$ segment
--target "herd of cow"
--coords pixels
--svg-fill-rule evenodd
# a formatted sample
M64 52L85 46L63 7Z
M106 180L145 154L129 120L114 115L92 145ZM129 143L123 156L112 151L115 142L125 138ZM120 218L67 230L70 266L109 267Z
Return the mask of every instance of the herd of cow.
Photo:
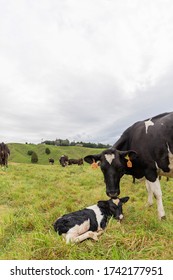
M165 214L162 198L162 193L159 178L159 176L173 177L173 112L170 113L164 113L142 121L138 121L124 131L122 135L111 148L104 151L98 154L89 155L83 158L88 164L99 164L101 170L103 174L106 187L106 193L108 197L110 197L109 203L101 203L91 207L87 208L82 212L77 211L74 215L68 216L61 220L66 225L60 233L61 234L72 234L75 240L75 230L83 234L87 231L92 232L92 223L97 221L96 231L102 230L103 221L106 221L103 212L107 211L112 214L113 208L120 207L122 213L122 203L120 203L121 199L119 199L120 191L120 181L124 174L130 175L139 179L143 177L146 179L146 188L148 192L148 204L153 205L153 195L156 199L159 219L164 218ZM7 165L8 156L10 152L7 146L3 142L0 146L0 159L1 165ZM74 160L64 156L60 157L60 164L64 167L68 165L75 164L79 165L83 164L83 159ZM59 221L56 221L54 225L56 231L58 231ZM81 213L85 213L85 219L79 219ZM76 217L79 220L75 222Z
M76 159L69 159L68 156L64 155L62 155L59 160L60 165L63 167L74 164L80 165L84 165L82 164L84 163L82 158ZM53 158L49 158L49 163L53 165L55 161L54 160Z
M62 155L59 160L59 161L61 165L61 166L66 167L64 166L75 164L79 165L83 165L83 159L82 158L78 159L69 159L68 156L64 155Z

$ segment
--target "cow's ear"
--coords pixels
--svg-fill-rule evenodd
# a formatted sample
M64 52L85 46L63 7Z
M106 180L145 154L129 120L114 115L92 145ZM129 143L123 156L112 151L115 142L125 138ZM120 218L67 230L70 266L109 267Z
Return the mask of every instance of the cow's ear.
M85 157L84 158L84 159L87 163L92 164L92 163L100 161L101 157L101 154L97 154L95 155L89 155Z
M119 151L120 155L123 156L123 157L128 159L133 160L137 157L137 153L136 152L132 150L127 150L129 151Z
M127 197L120 198L120 200L122 203L126 203L129 199L128 195Z
M132 160L133 160L137 158L137 153L135 151L131 150L128 151L128 155L131 161Z
M128 168L132 168L133 166L133 160L135 160L137 156L137 153L135 151L131 150L127 151L121 151L119 152L121 156L127 160L127 166Z

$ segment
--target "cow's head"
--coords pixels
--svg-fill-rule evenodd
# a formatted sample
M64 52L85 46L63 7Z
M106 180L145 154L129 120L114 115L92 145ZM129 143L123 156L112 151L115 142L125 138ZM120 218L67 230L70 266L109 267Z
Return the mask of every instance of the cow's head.
M95 162L99 162L99 164L103 173L106 186L106 192L108 196L112 198L116 198L120 193L120 189L119 185L121 177L126 173L127 173L128 169L133 168L133 161L136 157L136 152L130 150L128 151L121 151L114 149L108 149L99 154L86 156L84 159L86 162L91 164Z
M129 199L129 197L125 197L121 198L111 199L107 201L100 201L96 204L105 211L108 215L112 216L116 219L118 220L122 220L123 218L123 211L122 207L124 203L126 203Z

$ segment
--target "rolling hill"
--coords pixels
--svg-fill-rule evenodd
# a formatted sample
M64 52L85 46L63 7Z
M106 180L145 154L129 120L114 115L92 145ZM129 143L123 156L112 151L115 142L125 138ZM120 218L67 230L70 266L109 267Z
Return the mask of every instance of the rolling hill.
M9 143L8 146L11 152L9 159L9 162L24 163L31 163L31 156L28 155L28 151L33 151L37 153L38 157L38 164L49 164L48 159L50 158L54 158L55 162L55 164L59 164L59 160L60 156L65 154L66 155L70 158L82 158L87 155L89 154L98 153L104 149L90 148L86 148L78 146L54 146L42 144L34 145L36 144L27 144L13 143ZM46 148L49 148L50 152L50 154L46 154L45 151Z

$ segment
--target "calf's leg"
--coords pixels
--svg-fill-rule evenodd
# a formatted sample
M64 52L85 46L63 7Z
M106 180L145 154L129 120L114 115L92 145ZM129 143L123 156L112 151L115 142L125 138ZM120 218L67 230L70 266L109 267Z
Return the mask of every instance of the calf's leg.
M79 243L85 240L90 238L91 239L96 240L94 241L98 241L98 236L100 236L103 232L103 230L101 230L97 232L89 231L88 231L82 234L77 236L74 234L65 234L64 236L66 240L67 245L70 242L75 243Z

